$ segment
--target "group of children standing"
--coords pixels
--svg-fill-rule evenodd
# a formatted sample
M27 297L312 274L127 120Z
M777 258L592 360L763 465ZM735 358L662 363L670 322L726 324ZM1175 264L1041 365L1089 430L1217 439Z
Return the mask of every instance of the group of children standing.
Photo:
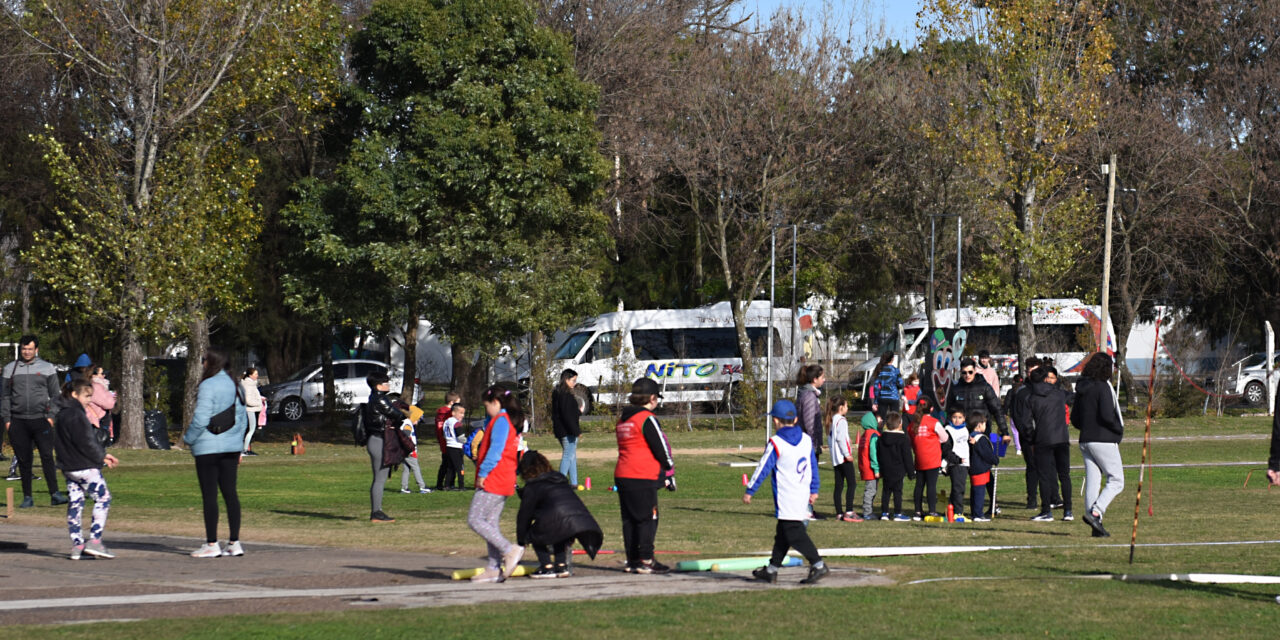
M854 522L875 519L905 521L941 516L937 509L937 485L940 474L951 477L950 516L962 518L965 511L965 484L972 483L971 519L976 522L990 521L986 504L986 490L992 467L999 463L994 446L986 434L987 415L979 410L966 415L961 409L937 413L929 396L920 395L914 404L914 412L885 411L883 417L868 411L862 417L856 444L851 440L846 416L850 407L843 396L833 396L828 402L827 413L830 417L832 462L836 470L835 507L839 520ZM914 516L908 516L902 509L903 484L906 479L915 479ZM854 512L855 468L864 482L862 514ZM873 511L876 494L880 497L880 511ZM923 509L926 498L928 510Z

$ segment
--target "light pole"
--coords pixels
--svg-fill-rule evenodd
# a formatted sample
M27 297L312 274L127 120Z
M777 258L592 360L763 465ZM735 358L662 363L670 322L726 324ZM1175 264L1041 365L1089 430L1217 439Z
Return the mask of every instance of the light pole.
M773 315L776 280L776 233L777 225L772 225L771 230L770 288L768 323L766 330L766 358L767 380L766 390L767 396L767 407L772 407L773 399L772 355L773 339ZM766 437L771 438L771 420L767 412L765 416Z

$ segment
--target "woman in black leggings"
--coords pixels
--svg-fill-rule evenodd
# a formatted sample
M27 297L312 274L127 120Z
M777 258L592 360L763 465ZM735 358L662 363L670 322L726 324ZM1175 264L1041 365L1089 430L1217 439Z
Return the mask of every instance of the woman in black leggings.
M237 473L248 425L248 420L241 388L231 377L229 361L224 351L210 348L203 359L203 371L192 421L184 431L183 438L194 456L197 476L201 492L207 543L191 554L195 558L213 558L223 556L242 556L244 552L239 541L241 513L237 490ZM217 499L220 492L225 502L229 527L229 539L226 548L220 546L217 538L218 508Z

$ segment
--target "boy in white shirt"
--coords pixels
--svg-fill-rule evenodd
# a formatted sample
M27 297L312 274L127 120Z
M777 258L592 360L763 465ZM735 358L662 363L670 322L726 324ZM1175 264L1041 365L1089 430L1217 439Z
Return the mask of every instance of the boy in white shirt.
M819 479L817 472L817 458L811 438L796 426L797 412L794 404L788 400L778 400L770 411L777 433L770 439L743 498L744 503L750 504L753 495L762 485L766 476L771 476L774 488L775 513L777 520L774 546L769 564L753 571L753 576L765 582L776 583L778 570L782 565L789 549L793 548L800 552L810 564L808 575L800 584L814 584L830 572L806 531L810 513L809 509L818 497Z
M457 428L465 417L466 409L461 403L454 403L451 408L451 415L443 424L446 461L447 466L444 479L444 491L458 491L465 490L463 451L464 445L462 440L458 437Z

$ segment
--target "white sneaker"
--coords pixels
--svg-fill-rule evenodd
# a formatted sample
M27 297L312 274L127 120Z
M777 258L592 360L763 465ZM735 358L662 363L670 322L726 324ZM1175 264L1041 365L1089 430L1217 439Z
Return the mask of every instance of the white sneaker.
M504 579L510 576L518 566L525 550L523 546L518 546L513 545L507 552L502 555L502 575Z
M232 542L229 542L223 550L221 554L223 556L231 556L238 557L244 555L244 551L239 541Z
M500 568L486 568L484 571L471 577L469 581L479 583L496 583L502 581L503 576Z
M216 558L221 556L222 552L218 543L216 542L204 544L198 549L190 554L192 558Z

